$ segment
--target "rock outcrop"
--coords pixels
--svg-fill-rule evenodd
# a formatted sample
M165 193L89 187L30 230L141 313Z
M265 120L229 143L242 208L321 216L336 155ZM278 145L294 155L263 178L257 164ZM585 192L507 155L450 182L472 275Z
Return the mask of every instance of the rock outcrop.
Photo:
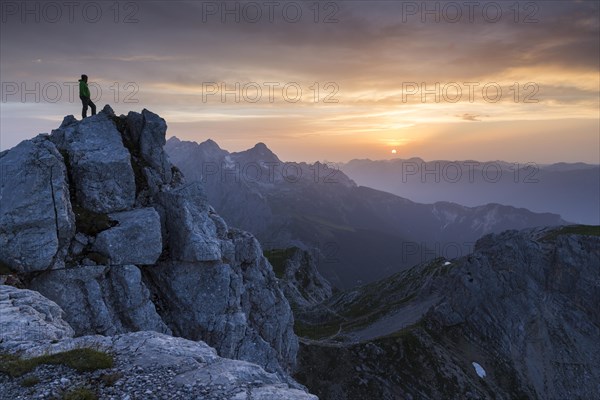
M107 257L110 265L122 265L126 264L149 265L155 264L162 252L163 248L162 243L160 217L154 208L149 207L130 211L125 211L108 215L109 220L116 221L117 225L101 232L97 236L94 245L94 250Z
M300 309L304 309L318 305L332 296L333 290L330 283L319 273L316 263L315 258L309 251L301 249L297 247L292 248L269 250L266 253L278 278L280 278L285 296L292 305Z
M129 209L134 205L135 197L135 180L129 153L123 144L121 136L114 123L109 117L110 110L79 122L72 118L67 117L58 129L53 132L50 138L64 155L69 169L71 189L74 193L77 204L88 210L101 213L115 212Z
M57 304L45 298L36 291L15 288L11 286L0 285L0 346L5 350L17 351L23 344L55 341L74 337L74 332L70 325L64 320L64 312Z
M399 398L428 399L589 399L597 397L600 374L600 281L598 277L600 262L600 227L572 226L506 232L486 236L478 241L472 254L453 260L438 259L415 267L394 277L334 296L314 310L312 317L297 322L304 336L299 357L300 368L296 377L323 400L364 398L393 399Z
M24 273L44 270L53 267L54 263L63 256L62 252L69 243L75 229L75 220L69 200L69 189L66 169L63 158L54 145L45 136L39 136L34 139L22 142L14 148L0 153L0 171L1 175L0 190L0 264L5 264L14 271Z
M209 202L229 224L254 233L266 250L296 247L303 248L318 256L317 270L334 286L340 289L348 289L385 278L419 263L441 256L451 258L470 253L476 240L487 233L498 233L508 229L522 229L530 227L559 225L567 223L556 214L538 213L501 204L489 204L473 207L466 207L452 203L420 204L392 194L357 185L333 164L317 162L313 164L281 161L263 142L246 151L232 153L220 148L212 139L198 144L171 137L165 147L174 164L183 172L189 182L198 181L205 187Z
M1 398L6 399L49 397L61 397L70 389L76 387L90 388L100 399L119 398L166 398L183 400L193 398L245 400L317 400L316 396L291 387L276 374L267 372L258 365L219 357L214 350L203 342L186 340L150 331L142 331L109 337L96 335L73 338L73 330L62 318L63 312L56 304L36 292L0 285L0 353L8 353L24 358L52 355L72 350L89 348L110 354L114 360L112 368L89 372L76 372L62 365L40 366L21 378L11 378L0 374ZM32 387L27 388L22 385L28 378Z
M51 135L41 135L0 154L1 170L18 172L3 176L1 190L0 263L5 274L7 269L18 275L26 287L36 290L63 308L66 320L78 335L116 335L136 331L152 331L205 341L223 356L254 362L285 378L295 364L298 342L293 330L293 315L277 280L256 239L247 233L230 228L207 202L204 187L199 183L186 184L182 175L170 162L163 148L167 126L163 119L148 110L117 117L107 105L99 114L79 122L69 115Z

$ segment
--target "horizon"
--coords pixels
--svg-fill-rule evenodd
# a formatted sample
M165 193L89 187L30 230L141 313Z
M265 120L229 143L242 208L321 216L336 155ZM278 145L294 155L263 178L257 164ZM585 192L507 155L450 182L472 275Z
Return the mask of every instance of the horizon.
M81 2L73 9L61 3L27 2L2 2L0 32L2 92L0 107L0 151L13 147L21 141L58 127L64 115L72 114L80 118L81 105L74 86L82 73L89 75L91 94L99 110L107 103L119 114L146 108L164 117L169 127L166 135L199 142L212 138L229 151L241 151L263 141L284 160L312 162L325 159L342 164L354 159L389 160L418 157L424 160L502 160L508 162L550 164L562 162L600 164L600 6L598 2L560 0L505 3L482 1L472 8L460 2L444 1L423 2L351 1L329 2L283 1L276 7L268 2Z
M498 162L511 164L514 163L524 163L524 161L506 160L494 159L496 160L487 160L471 158L459 159L428 159L418 156L412 156L408 158L396 156L393 158L375 159L367 158L355 158L345 161L325 160L327 159L315 160L280 160L284 162L299 163L304 162L309 164L318 163L348 164L353 161L383 162L406 161L416 159L426 163L441 162L457 162L470 161L482 163L493 163ZM200 145L211 140L222 150L232 153L238 153L250 150L257 145L262 143L280 159L279 153L272 148L265 142L257 142L253 145L239 150L231 150L222 146L217 139L211 138L206 138L200 141L196 140L184 140L172 134L167 140L176 139L183 143L186 142ZM559 161L545 164L538 164L541 166L550 166L560 164L574 165L575 164L584 164L590 166L600 166L600 163L595 164L578 161L574 162Z

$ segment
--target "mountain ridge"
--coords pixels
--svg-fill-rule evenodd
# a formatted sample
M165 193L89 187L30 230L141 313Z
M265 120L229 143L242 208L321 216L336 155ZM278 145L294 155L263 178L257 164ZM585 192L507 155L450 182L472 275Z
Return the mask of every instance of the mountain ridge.
M293 330L293 313L256 238L247 232L230 227L208 202L205 188L198 182L187 182L179 170L173 166L164 150L167 125L165 120L147 109L118 116L107 105L99 114L79 121L72 116L66 116L60 126L49 134L41 134L0 154L0 170L17 172L5 175L0 183L0 274L15 277L2 282L18 281L20 286L37 291L61 308L66 322L77 336L102 335L110 337L142 330L208 343L223 357L251 362L278 376L276 381L288 388L303 389L289 375L295 364L298 342Z
M460 255L465 254L480 235L512 228L545 225L559 225L567 223L557 215L533 213L528 210L491 203L483 206L468 207L446 202L422 204L382 191L359 185L342 171L321 163L312 164L276 161L270 156L265 160L251 152L230 153L222 149L218 152L205 152L206 145L181 141L170 138L165 147L174 164L178 166L191 181L200 181L206 186L210 202L231 224L253 232L267 249L299 246L314 253L321 273L336 287L346 288L379 279L437 255L449 256L451 250Z

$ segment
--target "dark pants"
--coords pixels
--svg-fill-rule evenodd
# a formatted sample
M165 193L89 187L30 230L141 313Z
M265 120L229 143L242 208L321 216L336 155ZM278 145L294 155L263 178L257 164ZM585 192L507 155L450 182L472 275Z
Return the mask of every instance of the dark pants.
M88 106L91 107L92 116L96 114L96 106L91 100L89 97L80 96L80 98L82 102L83 107L82 112L82 118L86 118L87 114Z

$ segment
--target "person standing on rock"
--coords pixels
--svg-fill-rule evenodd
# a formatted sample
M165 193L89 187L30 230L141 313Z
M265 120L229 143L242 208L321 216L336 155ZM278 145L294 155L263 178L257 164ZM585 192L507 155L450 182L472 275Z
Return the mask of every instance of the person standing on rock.
M88 106L91 107L92 116L96 114L96 105L91 101L89 88L87 84L88 80L88 76L82 73L79 83L79 95L83 105L82 112L82 119L86 119L87 115Z

